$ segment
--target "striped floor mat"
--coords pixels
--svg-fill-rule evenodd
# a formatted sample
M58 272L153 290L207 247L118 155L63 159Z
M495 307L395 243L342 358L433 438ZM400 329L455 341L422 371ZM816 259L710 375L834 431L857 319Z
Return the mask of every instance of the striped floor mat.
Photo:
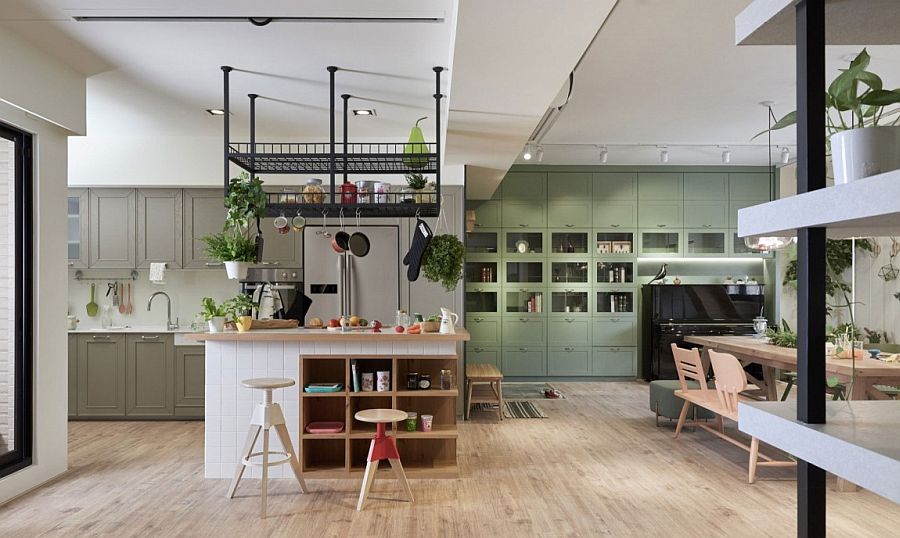
M539 407L533 403L528 401L504 401L504 418L548 418ZM496 413L496 404L482 403L478 403L472 405L472 411L484 411Z

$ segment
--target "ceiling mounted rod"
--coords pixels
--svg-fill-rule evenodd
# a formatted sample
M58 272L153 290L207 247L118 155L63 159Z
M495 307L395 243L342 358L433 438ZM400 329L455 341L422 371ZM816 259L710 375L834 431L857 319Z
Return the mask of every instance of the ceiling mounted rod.
M348 101L351 95L347 94L342 94L341 97L343 101L343 127L342 131L343 137L343 165L344 167L343 180L346 184L348 180L347 168L348 134Z
M389 16L383 17L325 16L317 17L290 16L280 17L258 16L131 16L74 16L73 20L77 22L125 22L164 23L225 22L244 23L248 22L256 26L265 26L273 22L326 23L442 23L445 19L441 17L403 17Z
M250 172L251 178L255 175L256 134L256 100L259 96L256 94L248 94L250 102L250 144L251 148L250 167L251 168Z
M224 193L227 198L229 188L229 143L230 139L229 122L230 115L229 106L229 74L234 69L230 66L220 66L223 73L223 80L224 96L223 100L224 136Z
M435 129L436 133L435 138L435 152L436 156L435 179L436 200L441 201L441 100L443 96L441 92L441 74L444 68L440 66L436 66L432 68L435 73L435 92L434 96L435 102L435 114L436 118Z
M329 73L329 84L330 114L329 120L330 126L330 148L329 163L330 185L330 201L333 205L335 201L335 116L335 73L339 68L335 66L328 66L327 70ZM347 152L345 147L344 153Z

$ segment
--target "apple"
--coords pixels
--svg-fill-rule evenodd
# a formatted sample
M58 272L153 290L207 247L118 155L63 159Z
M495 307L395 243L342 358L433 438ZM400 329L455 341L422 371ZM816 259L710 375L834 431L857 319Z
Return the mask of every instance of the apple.
M383 327L382 323L378 320L374 320L372 323L373 328L375 329L379 329Z
M405 329L404 328L402 325L397 325L395 328L395 332L399 333L403 333Z
M333 328L340 327L340 321L337 319L330 319L327 326Z

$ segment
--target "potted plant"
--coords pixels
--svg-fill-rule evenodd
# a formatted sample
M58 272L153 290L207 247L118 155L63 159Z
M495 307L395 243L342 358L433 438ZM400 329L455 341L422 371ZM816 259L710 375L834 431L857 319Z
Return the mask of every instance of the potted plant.
M234 297L224 302L223 307L233 320L239 332L244 332L250 329L252 322L252 316L247 313L258 306L248 295L240 293Z
M202 306L202 310L201 314L208 323L209 328L209 332L223 332L227 313L223 305L216 305L215 301L209 297L204 297L201 302Z
M830 147L836 184L840 184L900 168L900 117L896 117L891 121L884 117L886 107L900 103L900 90L884 89L882 79L876 74L867 70L870 60L869 54L864 48L830 84L825 96L825 126ZM795 111L784 116L773 125L771 130L777 130L795 124L797 119Z
M230 180L228 193L225 199L226 215L223 231L217 234L208 235L203 238L207 245L206 253L212 258L224 262L229 279L240 279L245 277L250 263L257 262L261 255L262 245L262 237L252 238L250 232L252 223L263 216L266 203L266 194L262 187L262 182L259 178L253 177L243 171L238 177Z
M463 274L463 263L465 252L465 246L455 235L443 234L434 236L426 248L422 261L422 270L427 280L434 282L440 282L446 291L454 291Z
M404 201L413 201L416 203L421 203L422 196L421 191L427 186L427 181L423 174L419 173L410 173L405 175L408 187L407 193L413 194L413 196L404 196Z

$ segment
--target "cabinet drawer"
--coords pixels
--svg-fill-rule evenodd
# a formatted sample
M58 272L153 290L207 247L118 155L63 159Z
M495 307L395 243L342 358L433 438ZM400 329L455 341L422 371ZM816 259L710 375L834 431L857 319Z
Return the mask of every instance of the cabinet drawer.
M530 317L504 317L503 322L503 341L508 344L514 344L533 345L545 343L546 323L545 319L533 315Z
M592 189L592 174L588 172L554 172L548 174L547 184L548 198L551 202L566 200L582 201L586 200L590 201Z
M642 202L639 207L638 216L639 228L678 228L682 227L683 220L682 216L683 206L682 201L676 202Z
M502 184L502 196L504 200L518 199L519 200L536 200L545 201L547 198L547 174L543 172L509 172L504 178Z
M708 201L719 200L724 201L728 200L728 175L725 173L684 173L684 201Z
M547 365L548 375L575 376L585 376L591 374L591 347L562 346L560 347L552 347L548 350Z
M475 212L475 228L497 228L501 226L501 202L496 200L481 201L479 200L467 201L467 207Z
M466 316L466 329L470 332L470 342L486 345L500 345L501 337L501 320L499 317L477 316Z
M623 347L611 347L607 348L594 348L593 353L591 371L592 375L599 376L622 377L633 377L637 375L636 353L635 348Z
M547 374L546 355L544 348L534 348L523 346L514 348L504 348L502 352L502 371L505 376L542 376Z
M639 173L638 178L638 198L641 200L678 201L680 203L683 199L683 174L679 173Z
M582 314L578 315L582 317L575 316L555 317L550 318L548 332L548 344L551 346L590 346L592 341L591 334L591 320Z
M466 364L490 364L502 370L501 365L501 360L500 349L496 347L485 347L469 342L466 346Z
M502 202L502 215L501 222L503 227L508 228L541 228L546 227L546 203L542 200L518 201L515 199L511 201L504 199Z
M592 320L593 326L593 345L598 346L632 346L636 344L636 333L635 329L636 321L634 318L619 317L621 318L596 318Z
M593 197L596 202L602 202L614 200L637 200L637 173L631 172L602 172L593 174Z
M638 213L637 208L637 204L633 202L603 202L594 204L593 223L594 228L633 228L636 226Z
M731 173L729 176L729 198L732 200L762 200L769 201L771 195L770 182L771 184L769 173Z
M560 228L591 228L593 208L589 198L584 198L580 201L574 201L570 200L560 201L551 201L548 208L548 226Z
M728 224L728 205L723 201L717 202L684 202L684 228L725 228Z

